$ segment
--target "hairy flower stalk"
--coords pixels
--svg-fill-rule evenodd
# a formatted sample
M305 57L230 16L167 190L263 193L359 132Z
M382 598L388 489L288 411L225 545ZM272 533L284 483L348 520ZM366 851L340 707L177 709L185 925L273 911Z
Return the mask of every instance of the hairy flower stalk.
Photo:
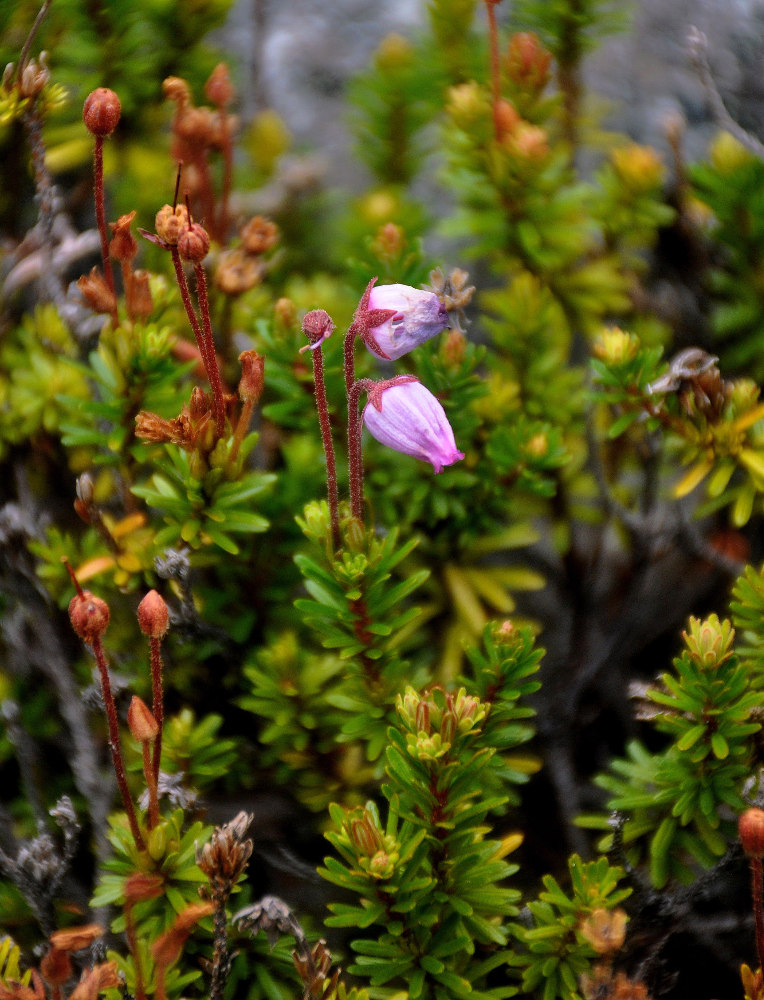
M109 622L109 610L107 604L87 591L83 591L67 559L65 565L77 591L69 606L70 621L76 634L91 646L98 667L109 732L109 742L115 774L133 838L139 850L144 851L146 846L137 821L136 811L129 792L122 753L116 707L111 687L107 663L102 642L102 636Z
M331 317L323 310L315 310L306 314L301 326L310 343L299 350L311 350L313 359L314 381L314 389L327 472L327 490L330 515L333 548L335 552L340 548L340 541L338 491L335 457L325 384L322 351L322 343L331 333L335 327Z
M86 98L83 108L83 119L86 126L94 137L94 188L96 215L101 245L104 275L109 289L114 292L115 286L109 251L109 243L106 226L104 199L103 172L103 143L105 138L112 133L118 124L121 112L121 105L116 93L106 88L98 88Z

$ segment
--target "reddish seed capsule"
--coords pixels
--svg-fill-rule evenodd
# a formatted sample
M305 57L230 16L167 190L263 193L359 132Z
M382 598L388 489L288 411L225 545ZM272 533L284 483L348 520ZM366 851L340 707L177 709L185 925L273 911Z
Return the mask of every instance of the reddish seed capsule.
M750 808L739 817L738 824L739 839L746 854L753 858L762 858L764 854L764 810L756 808Z
M69 615L72 627L76 634L88 644L101 637L107 628L110 617L109 607L104 600L94 596L90 591L85 591L80 595L76 595L71 601L69 607Z
M166 603L156 590L151 589L140 603L137 610L137 617L140 629L147 636L154 638L162 638L167 632L169 625L169 615Z
M182 259L190 263L196 264L201 262L206 256L210 248L210 238L206 230L197 223L193 223L190 227L182 232L178 240L178 250Z
M115 129L119 121L121 113L121 103L116 93L108 88L97 88L85 100L83 108L83 121L90 132L95 136L103 138L111 134Z

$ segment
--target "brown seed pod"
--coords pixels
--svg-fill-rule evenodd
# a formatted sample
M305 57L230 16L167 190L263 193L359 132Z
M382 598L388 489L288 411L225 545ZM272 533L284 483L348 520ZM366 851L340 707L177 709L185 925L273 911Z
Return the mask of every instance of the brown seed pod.
M206 230L199 223L193 223L190 227L184 230L178 238L178 251L183 260L197 265L206 257L210 247L210 238Z

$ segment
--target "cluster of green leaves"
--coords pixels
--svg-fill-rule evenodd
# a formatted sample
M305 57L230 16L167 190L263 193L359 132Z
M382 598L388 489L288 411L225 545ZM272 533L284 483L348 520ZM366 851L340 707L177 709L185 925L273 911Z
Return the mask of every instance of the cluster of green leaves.
M89 389L85 375L75 362L80 350L68 328L52 305L40 305L33 312L25 314L20 324L4 338L0 354L0 457L4 457L11 446L32 440L42 442L48 435L59 437L68 411L61 398L67 397L83 406L88 405Z
M264 517L252 510L252 499L262 494L275 481L275 476L256 470L243 472L245 460L257 443L258 435L253 433L247 436L234 457L234 438L220 439L205 461L199 461L199 452L189 452L172 445L166 446L166 460L147 482L133 487L133 493L162 514L165 526L156 533L155 542L158 547L169 547L184 543L193 549L213 545L232 555L239 554L239 546L234 536L261 533L267 529L268 523Z
M389 729L383 792L388 803L385 822L373 801L348 812L335 804L330 810L336 828L326 835L341 857L327 857L322 874L330 881L357 894L359 903L333 903L330 925L377 930L351 943L358 957L350 970L369 979L374 997L393 997L398 983L404 982L411 998L473 997L494 1000L516 994L516 987L500 976L494 986L491 974L510 962L508 918L516 914L519 893L503 884L517 868L503 859L522 838L510 833L500 840L489 839L488 813L502 810L509 800L503 782L518 780L512 767L494 766L497 753L524 740L530 734L515 721L530 714L525 706L517 711L517 701L535 685L527 680L539 663L526 635L520 640L509 630L488 633L486 652L473 654L480 685L494 700L485 702L461 689L449 692L437 686L420 695L411 686L397 700L398 720Z
M608 794L607 806L623 816L623 843L631 860L648 862L653 883L660 888L673 878L686 882L694 877L698 866L711 867L736 837L736 825L732 815L744 809L743 787L757 756L751 737L759 730L764 696L754 661L736 651L732 623L712 615L703 621L691 617L682 653L674 659L674 672L662 674L657 684L645 691L653 727L671 738L662 751L651 751L639 740L629 744L626 757L613 760L609 771L595 780ZM749 572L736 586L737 601L750 607L750 595L761 593L762 579ZM611 819L604 817L583 817L582 825L608 830ZM612 832L603 840L603 845L612 844ZM750 612L745 612L741 621L750 621Z
M581 977L589 971L598 953L583 931L585 921L597 911L611 912L631 893L631 889L618 886L624 875L623 869L611 866L605 856L587 864L574 854L568 864L572 892L569 896L552 875L543 878L544 889L536 900L527 904L534 924L530 927L517 927L517 933L528 952L518 957L518 964L523 967L523 989L548 1000L581 1000Z
M678 354L659 378L661 349L642 346L637 336L615 329L605 330L595 347L596 358L592 362L595 399L608 404L608 436L615 439L628 431L633 441L643 442L647 435L659 429L666 432L666 455L689 468L673 488L674 497L682 498L704 481L708 499L701 509L704 514L731 505L731 519L736 526L744 525L761 505L764 488L764 405L759 402L759 387L749 379L723 380L714 358L697 349Z
M708 277L713 303L711 318L715 345L725 366L759 380L764 377L764 359L759 334L764 316L764 300L758 279L764 235L764 201L761 194L764 175L764 162L746 150L729 133L721 133L712 146L709 158L692 168L693 192L714 216L707 220L715 251L712 268Z
M328 505L323 502L307 506L300 524L311 544L312 554L298 553L295 558L309 596L295 601L295 606L325 648L335 649L345 668L341 686L325 693L327 703L345 714L340 733L340 740L363 742L368 760L374 761L381 755L386 739L386 731L396 699L412 676L410 667L401 656L399 646L407 628L418 617L418 609L405 605L406 598L422 585L428 574L426 570L417 570L403 579L393 580L393 571L410 553L416 545L415 538L400 546L394 531L381 538L361 527L357 521L345 514L341 522L344 546L336 556L332 551Z

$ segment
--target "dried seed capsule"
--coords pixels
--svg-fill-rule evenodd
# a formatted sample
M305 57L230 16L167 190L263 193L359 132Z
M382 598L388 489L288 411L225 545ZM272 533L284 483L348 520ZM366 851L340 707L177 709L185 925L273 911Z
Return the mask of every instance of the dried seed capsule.
M206 257L210 247L210 238L206 230L199 223L193 223L190 227L182 232L178 240L178 250L182 259L190 263L198 264Z
M83 119L86 126L92 135L103 138L111 134L115 129L119 121L121 113L121 104L117 94L108 88L97 88L86 98L83 108Z

